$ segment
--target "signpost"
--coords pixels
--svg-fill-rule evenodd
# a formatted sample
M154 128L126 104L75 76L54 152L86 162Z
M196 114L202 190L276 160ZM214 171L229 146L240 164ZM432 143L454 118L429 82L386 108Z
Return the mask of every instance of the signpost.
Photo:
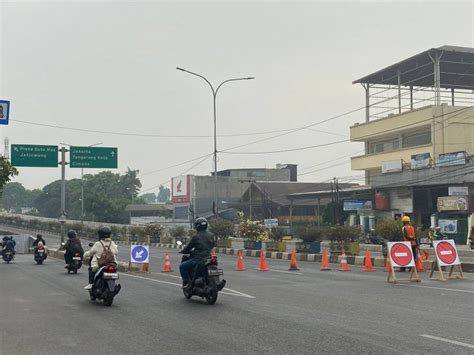
M410 242L387 242L388 250L388 256L390 259L390 270L387 278L387 282L396 283L400 281L417 282L421 282L415 266L415 262ZM411 267L410 277L409 279L401 280L397 280L395 273L394 267L400 268Z
M18 167L58 167L58 147L50 145L40 145L18 144L11 144L11 162L13 166Z
M6 100L0 100L0 125L8 125L9 123L9 117L10 105L10 101Z
M91 168L114 169L118 167L118 152L117 148L103 147L80 147L70 146L70 168Z
M149 248L148 246L136 245L131 245L130 259L132 263L137 263L141 264L150 262L149 261Z
M434 280L446 281L448 279L464 279L461 264L457 250L455 245L454 240L442 240L440 241L433 241L433 245L435 250L436 260L432 262L431 272L429 276L430 280L435 278L432 278L436 268L438 271L440 277ZM450 270L447 278L445 278L443 273L442 266L450 266ZM459 274L454 276L453 275L454 267L457 266Z

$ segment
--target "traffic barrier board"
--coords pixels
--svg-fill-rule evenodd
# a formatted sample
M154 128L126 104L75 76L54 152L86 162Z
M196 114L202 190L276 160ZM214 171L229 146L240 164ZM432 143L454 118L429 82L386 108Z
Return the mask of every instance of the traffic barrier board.
M418 275L415 265L414 257L411 246L410 242L387 242L388 251L388 255L390 263L390 269L387 278L387 282L396 283L400 281L417 282L421 281ZM410 275L409 279L397 279L394 268L396 267L398 268L402 268L411 267Z
M130 257L131 263L136 263L140 264L149 263L149 247L147 246L137 245L133 245L131 246L131 250Z
M435 250L436 260L432 262L431 271L429 277L431 280L433 275L436 269L439 273L439 277L435 280L445 281L448 279L456 278L457 279L464 279L461 264L457 250L455 245L454 240L442 240L438 241L433 241L433 245ZM446 279L445 278L442 267L447 265L450 269ZM453 275L454 267L457 267L458 273L457 275Z

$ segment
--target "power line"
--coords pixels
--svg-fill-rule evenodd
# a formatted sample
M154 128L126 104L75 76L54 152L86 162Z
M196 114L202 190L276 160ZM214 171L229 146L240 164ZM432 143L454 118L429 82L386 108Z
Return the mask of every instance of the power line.
M142 174L142 176L143 176L159 172L166 170L183 165L198 160L202 158L206 158L212 155L213 155L213 153L209 153L211 154L208 154L201 156L185 161L181 163L176 164L163 168L162 168L152 171L147 172Z

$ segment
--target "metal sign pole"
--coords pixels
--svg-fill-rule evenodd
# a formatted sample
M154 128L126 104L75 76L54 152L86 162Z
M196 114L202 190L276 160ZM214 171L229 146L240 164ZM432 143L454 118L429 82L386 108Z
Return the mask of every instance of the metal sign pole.
M61 163L60 161L61 167L61 205L60 212L61 234L61 243L64 243L64 224L66 220L66 208L65 204L66 196L66 182L65 175L67 162L66 164L66 153L68 150L64 147L63 146L60 150L61 154Z

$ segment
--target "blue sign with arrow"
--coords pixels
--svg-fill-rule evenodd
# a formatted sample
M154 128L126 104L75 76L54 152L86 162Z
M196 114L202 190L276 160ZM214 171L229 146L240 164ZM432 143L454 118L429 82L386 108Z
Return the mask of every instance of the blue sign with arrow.
M132 245L131 248L131 252L130 257L131 263L149 263L149 248L148 246L136 245Z

